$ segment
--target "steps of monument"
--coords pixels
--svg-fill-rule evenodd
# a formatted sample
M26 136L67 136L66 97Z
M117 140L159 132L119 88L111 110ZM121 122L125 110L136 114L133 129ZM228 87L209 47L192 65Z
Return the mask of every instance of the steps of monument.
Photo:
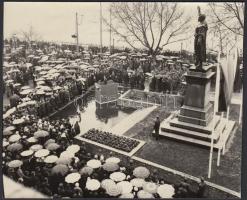
M172 140L185 142L186 143L192 143L199 146L203 146L210 147L211 145L211 143L206 141L201 140L193 138L185 137L187 136L178 135L171 133L165 132L161 132L160 135ZM219 148L218 142L216 143L214 143L214 148Z
M182 128L188 130L194 131L206 134L211 134L211 132L213 124L214 123L215 123L215 127L217 126L220 120L219 121L220 117L219 116L215 116L214 120L216 122L213 122L213 120L210 121L212 122L209 122L208 126L202 126L189 123L185 122L179 121L177 117L174 118L169 121L170 122L170 126L176 127L178 128Z
M198 132L194 131L188 130L181 128L174 127L167 123L166 125L162 127L162 131L165 132L172 133L178 135L187 137L204 141L210 142L211 140L211 135ZM214 138L212 139L214 139L214 143L216 143L218 141L219 137L219 133L215 134Z
M195 118L187 116L185 116L180 114L178 115L179 121L185 122L187 123L191 123L196 125L207 126L208 124L211 120L213 116L213 113L212 113L206 118L208 119L202 120L204 119Z
M180 114L184 116L192 117L197 118L204 120L208 119L208 118L211 114L213 111L213 107L211 103L209 104L205 107L205 109L196 108L188 106L185 105L180 108Z
M161 129L160 135L168 138L185 142L193 143L199 145L210 147L211 141L211 135L209 135L202 133L185 129L175 127L171 126L170 125L168 121L165 122L167 123L163 123ZM216 135L214 137L214 144L215 148L219 148L219 144L220 134L224 129L226 125L226 121L225 120L221 120L216 127L215 132Z

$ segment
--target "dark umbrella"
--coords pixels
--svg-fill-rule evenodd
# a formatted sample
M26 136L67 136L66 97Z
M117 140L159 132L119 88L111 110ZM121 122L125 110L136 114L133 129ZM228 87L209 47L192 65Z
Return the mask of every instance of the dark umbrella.
M66 165L62 164L59 164L53 167L51 172L53 173L51 174L59 174L64 176L65 175L68 173L69 169Z

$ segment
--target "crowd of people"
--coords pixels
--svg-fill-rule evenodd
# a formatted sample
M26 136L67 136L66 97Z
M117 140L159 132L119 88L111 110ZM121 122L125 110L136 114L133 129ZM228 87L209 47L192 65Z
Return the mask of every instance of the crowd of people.
M139 165L130 158L127 162L115 157L118 162L108 162L107 158L113 155L95 154L87 150L85 142L78 145L73 138L81 132L77 121L73 126L68 119L53 120L48 118L49 115L84 93L96 82L101 81L112 80L127 87L144 90L147 77L151 78L149 87L151 91L162 92L180 90L182 74L188 69L176 58L170 61L165 58L157 59L156 66L151 62L151 57L144 54L127 55L121 54L106 57L90 56L90 60L84 58L72 60L68 57L59 60L56 52L46 59L42 59L44 50L36 51L34 56L27 55L25 59L13 61L11 57L4 64L4 92L10 104L4 107L3 124L3 173L18 182L35 189L49 196L58 197L92 197L151 198L164 198L161 188L166 188L170 197L202 197L206 186L202 179L197 191L191 190L190 184L185 180L178 183L169 183L158 174L156 170L149 170L145 167L146 176L136 175L135 170ZM131 188L128 193L124 193L124 184ZM29 59L27 58L39 57L42 61L38 63L37 59ZM100 184L98 188L92 188L93 181L95 185ZM117 173L118 177L114 177L113 173ZM91 163L97 163L95 167ZM155 188L154 192L149 188Z

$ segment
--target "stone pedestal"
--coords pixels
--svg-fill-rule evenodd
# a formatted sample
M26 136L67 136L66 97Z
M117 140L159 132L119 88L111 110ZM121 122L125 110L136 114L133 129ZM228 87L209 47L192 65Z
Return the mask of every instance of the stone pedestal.
M160 134L171 139L179 140L205 146L210 147L211 138L213 140L215 148L222 148L222 143L225 141L219 139L222 132L226 142L234 126L234 122L229 120L226 125L226 120L222 119L218 116L213 117L213 106L210 102L209 97L211 78L214 76L215 72L212 72L211 66L204 66L202 71L197 71L194 67L190 68L189 72L185 75L186 77L187 86L185 95L184 104L181 108L176 114L172 114L166 119L161 123L161 129ZM212 130L215 130L213 135Z
M184 101L184 105L182 107L178 116L178 120L182 122L185 122L197 125L206 126L207 126L212 119L213 115L213 107L211 103L209 101L210 83L211 79L214 74L212 71L210 66L206 66L208 67L204 67L205 71L206 72L198 72L194 67L190 68L189 72L185 75L187 84L186 92Z

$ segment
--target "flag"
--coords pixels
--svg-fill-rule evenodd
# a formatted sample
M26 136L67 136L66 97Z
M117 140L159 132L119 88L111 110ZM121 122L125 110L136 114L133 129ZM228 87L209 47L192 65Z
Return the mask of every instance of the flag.
M237 48L235 48L234 51L228 51L227 53L227 57L221 58L220 63L220 81L218 80L220 83L219 91L218 106L217 111L219 112L223 112L227 111L227 107L230 105L231 101L232 94L233 92L234 82L236 75L237 68L239 67L239 63L238 52Z

